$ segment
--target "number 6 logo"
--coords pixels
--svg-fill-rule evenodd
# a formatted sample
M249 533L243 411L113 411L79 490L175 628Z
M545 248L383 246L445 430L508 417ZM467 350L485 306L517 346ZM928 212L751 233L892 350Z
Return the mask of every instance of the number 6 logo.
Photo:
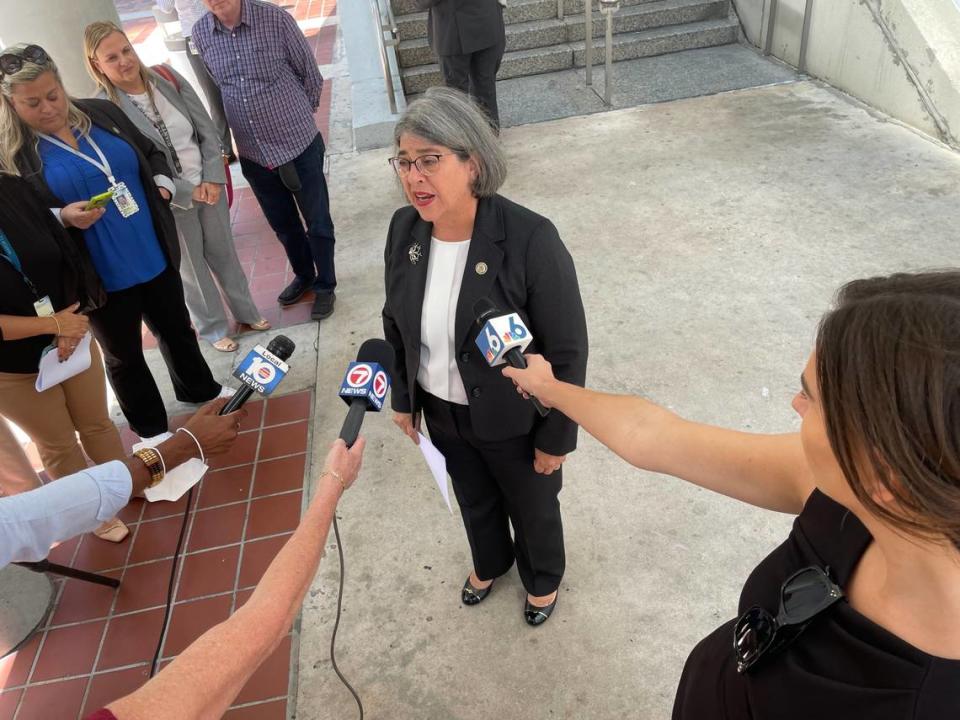
M502 346L499 338L495 333L491 331L491 327L489 323L484 330L489 348L495 353L499 353Z
M510 325L509 329L511 334L514 339L520 339L526 337L527 333L527 329L525 327L516 315L511 315L509 319Z

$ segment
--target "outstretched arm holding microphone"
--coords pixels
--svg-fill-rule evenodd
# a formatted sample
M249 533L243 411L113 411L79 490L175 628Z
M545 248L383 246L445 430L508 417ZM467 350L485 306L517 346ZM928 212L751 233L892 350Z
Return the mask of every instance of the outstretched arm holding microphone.
M715 630L694 647L681 677L672 716L674 720L710 720L723 717L773 717L793 720L855 716L891 720L907 717L942 718L960 716L960 544L960 438L955 430L960 392L960 273L952 270L856 280L839 290L836 307L821 320L813 353L802 371L792 405L802 420L799 433L765 435L739 432L688 421L644 399L594 392L556 380L546 359L530 354L527 369L504 368L519 390L560 411L636 467L673 475L753 505L798 515L787 538L751 572L739 596L739 615Z
M251 676L286 635L316 574L339 498L354 482L359 474L365 442L361 436L348 451L343 440L334 441L315 484L314 496L297 529L275 557L248 601L227 620L207 631L158 674L135 692L108 705L107 710L93 716L99 720L186 720L222 717Z
M690 421L643 398L602 393L557 380L548 361L539 354L526 355L527 369L508 367L502 371L526 395L535 395L544 405L557 409L629 463L639 468L678 477L705 488L763 508L798 514L814 486L813 479L805 463L799 433L767 435L741 432Z

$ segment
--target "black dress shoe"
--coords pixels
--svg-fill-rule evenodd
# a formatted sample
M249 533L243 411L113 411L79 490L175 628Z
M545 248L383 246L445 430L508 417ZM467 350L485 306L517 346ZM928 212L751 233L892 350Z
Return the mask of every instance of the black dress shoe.
M485 599L489 594L493 586L493 581L486 588L478 589L471 585L469 575L463 586L461 595L462 603L469 606L476 605Z
M304 280L296 276L293 281L281 292L277 299L280 304L285 306L296 303L312 286L313 280Z
M556 606L559 596L559 592L553 602L546 606L542 607L535 606L527 600L525 604L524 613L525 619L528 624L532 626L537 626L543 624L549 618Z
M334 310L336 295L332 292L318 293L315 297L311 314L312 320L321 320L330 317Z

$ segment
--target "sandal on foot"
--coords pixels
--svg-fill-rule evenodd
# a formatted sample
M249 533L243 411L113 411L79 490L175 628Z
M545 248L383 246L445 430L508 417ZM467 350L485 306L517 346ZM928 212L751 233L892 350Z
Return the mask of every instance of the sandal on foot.
M212 347L221 352L235 352L239 347L237 342L227 336L217 341L212 343Z
M271 329L272 327L271 323L267 320L262 318L254 323L248 323L248 325L252 330L257 331L265 331Z
M121 520L114 518L113 520L109 520L93 531L94 535L103 540L114 543L121 543L130 533L129 529Z

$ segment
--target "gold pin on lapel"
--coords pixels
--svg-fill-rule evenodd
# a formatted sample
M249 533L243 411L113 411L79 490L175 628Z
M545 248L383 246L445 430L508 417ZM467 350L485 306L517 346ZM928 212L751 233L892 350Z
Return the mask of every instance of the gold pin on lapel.
M486 263L481 261L476 264L475 269L476 273L481 276L486 274L488 270L488 267Z

